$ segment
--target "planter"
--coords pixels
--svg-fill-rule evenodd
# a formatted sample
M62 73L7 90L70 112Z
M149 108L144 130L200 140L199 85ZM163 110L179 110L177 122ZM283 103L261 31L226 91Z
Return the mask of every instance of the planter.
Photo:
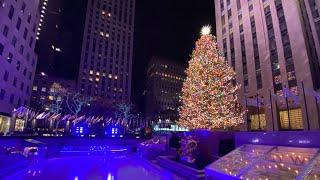
M182 163L175 161L175 157L173 156L161 156L157 158L157 162L160 166L169 170L175 173L188 179L205 179L205 172L202 168L201 170L193 168Z

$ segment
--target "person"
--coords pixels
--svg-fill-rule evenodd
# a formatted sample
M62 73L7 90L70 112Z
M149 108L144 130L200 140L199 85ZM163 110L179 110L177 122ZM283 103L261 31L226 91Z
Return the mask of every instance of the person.
M176 134L178 133L173 132L169 142L169 147L172 148L179 149L180 147L180 142L181 138Z

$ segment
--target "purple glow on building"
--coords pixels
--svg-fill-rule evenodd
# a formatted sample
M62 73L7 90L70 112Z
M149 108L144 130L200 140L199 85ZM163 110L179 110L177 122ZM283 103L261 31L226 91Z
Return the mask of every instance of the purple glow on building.
M23 105L29 105L29 101L31 93L31 89L34 77L36 65L37 65L37 56L34 50L36 42L36 33L38 26L39 19L38 8L39 0L30 1L26 0L22 0L20 1L0 1L0 27L1 31L0 36L0 60L1 64L0 73L0 114L11 114L12 110Z

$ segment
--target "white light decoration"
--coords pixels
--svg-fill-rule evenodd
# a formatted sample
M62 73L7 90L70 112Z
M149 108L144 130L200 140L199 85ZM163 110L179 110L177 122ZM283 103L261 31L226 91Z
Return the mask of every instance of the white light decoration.
M44 19L47 9L48 4L48 0L45 0L42 5L41 7L40 16L39 22L40 20L39 27L43 26L42 25L42 21L43 23ZM40 33L42 29L40 28L38 28L37 33L36 40L39 40Z
M209 35L211 32L211 26L207 25L205 26L203 26L201 30L201 34L204 35Z
M253 180L264 179L317 179L320 173L318 169L320 162L320 157L318 153L319 149L315 148L288 147L278 146L252 145L243 145L206 167L207 172L218 172L228 176L229 177L234 176L240 179Z

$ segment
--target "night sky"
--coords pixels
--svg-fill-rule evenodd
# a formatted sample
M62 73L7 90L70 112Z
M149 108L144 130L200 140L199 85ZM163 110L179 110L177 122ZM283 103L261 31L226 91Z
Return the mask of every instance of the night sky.
M208 24L212 26L213 31L215 30L214 13L214 0L136 0L135 21L135 28L133 60L132 101L143 111L144 98L142 94L145 89L145 74L148 62L152 56L158 56L180 62L185 63L188 61L196 40L199 36L201 27ZM58 44L60 44L64 50L63 54L61 58L57 58L55 63L56 75L61 77L74 79L77 80L78 68L79 64L86 7L87 0L68 0L63 2L62 27Z
M208 24L212 26L212 30L215 31L214 12L214 0L136 0L135 27L134 52L133 65L133 71L132 94L133 102L138 104L142 111L143 110L144 98L142 94L145 89L145 75L148 62L152 56L159 56L183 63L187 63L195 43L200 34L201 27Z

